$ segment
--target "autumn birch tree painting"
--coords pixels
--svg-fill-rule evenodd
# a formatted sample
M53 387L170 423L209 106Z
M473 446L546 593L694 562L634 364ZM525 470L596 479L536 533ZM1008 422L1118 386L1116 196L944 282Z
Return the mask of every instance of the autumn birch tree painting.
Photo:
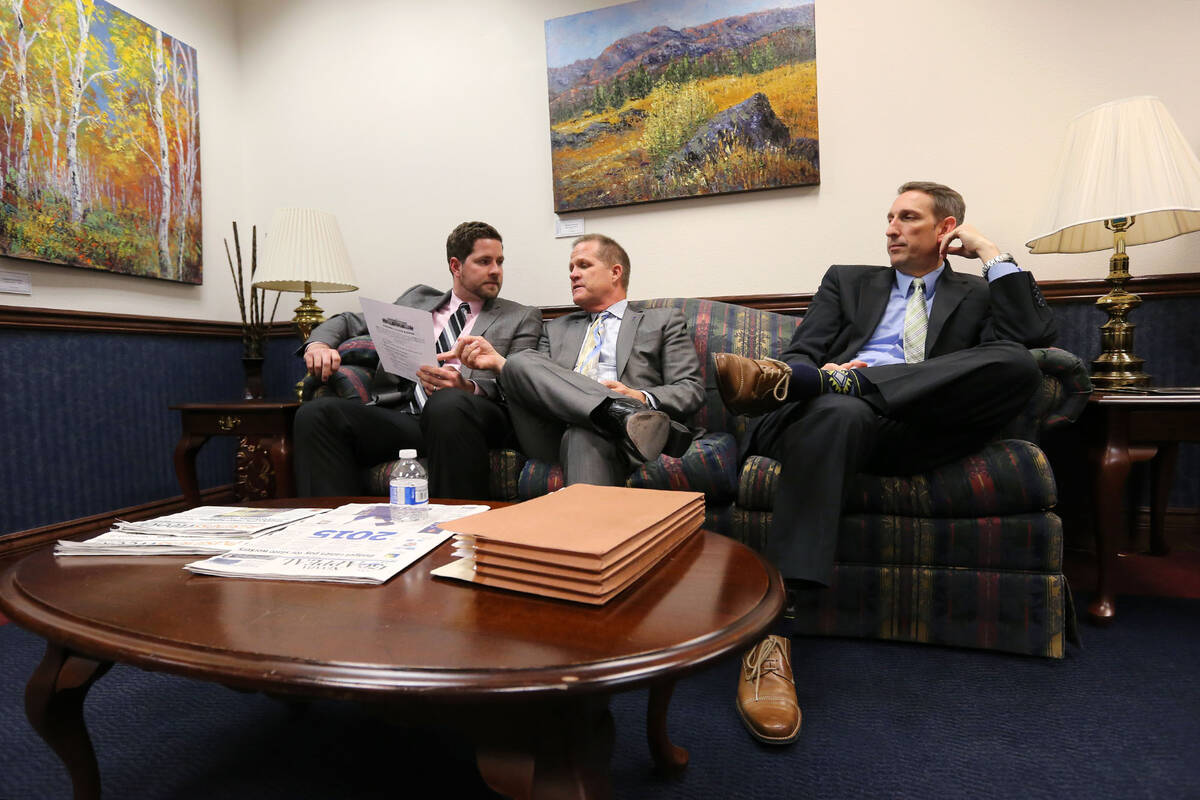
M201 198L198 90L195 49L100 0L0 0L0 254L101 270L194 283L201 283Z

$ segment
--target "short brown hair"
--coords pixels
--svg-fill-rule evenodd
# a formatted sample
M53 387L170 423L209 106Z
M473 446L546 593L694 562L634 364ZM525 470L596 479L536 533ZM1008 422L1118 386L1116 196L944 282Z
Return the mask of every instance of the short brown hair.
M924 193L932 198L934 212L939 221L948 217L953 216L958 223L963 223L965 216L965 202L960 193L949 187L935 182L923 181L909 181L899 187L898 194L913 191Z
M449 235L446 242L447 262L455 258L461 263L467 259L473 251L475 242L480 239L492 239L502 242L501 235L494 227L486 223L478 221L471 221L462 223L455 227Z
M622 246L610 237L596 232L578 237L572 244L573 248L581 243L592 242L597 242L597 255L609 265L620 264L624 267L622 274L622 287L628 290L631 267L629 256Z

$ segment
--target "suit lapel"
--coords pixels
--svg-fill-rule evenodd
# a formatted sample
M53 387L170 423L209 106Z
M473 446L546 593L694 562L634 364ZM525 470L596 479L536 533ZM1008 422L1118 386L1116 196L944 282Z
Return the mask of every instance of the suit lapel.
M937 284L931 311L925 345L926 357L930 353L947 320L953 311L966 296L969 288L968 282L951 270L948 263Z
M618 381L625 369L632 351L637 331L643 315L641 311L636 311L627 305L625 314L619 329L616 350L616 374Z
M476 318L471 330L471 335L483 336L491 325L499 318L499 312L494 301L489 300L485 304Z
M553 360L561 366L573 370L577 360L589 322L589 315L582 311L576 311L567 316L563 322L564 334L562 340L562 346L556 353L552 353Z
M864 282L855 322L860 335L856 340L848 343L847 352L858 353L867 341L871 338L883 317L895 282L895 274L893 269L885 268L866 278Z

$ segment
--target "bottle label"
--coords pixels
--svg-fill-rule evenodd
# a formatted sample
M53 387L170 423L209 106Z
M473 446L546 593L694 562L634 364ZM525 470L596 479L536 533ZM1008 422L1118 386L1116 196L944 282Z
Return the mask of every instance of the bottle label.
M393 483L390 488L390 503L400 505L424 505L428 503L428 489L427 484L398 486Z

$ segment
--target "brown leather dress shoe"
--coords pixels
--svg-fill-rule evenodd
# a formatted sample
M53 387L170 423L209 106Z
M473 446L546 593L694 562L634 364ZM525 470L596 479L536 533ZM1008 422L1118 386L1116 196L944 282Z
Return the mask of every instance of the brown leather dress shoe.
M800 732L802 717L796 696L790 658L790 639L772 634L760 642L744 656L737 694L737 708L743 722L751 735L762 742L770 744L787 744L795 741Z
M753 416L763 414L780 406L785 401L792 372L786 363L772 359L750 359L730 353L718 353L713 356L715 368L716 382L725 406L734 413Z

